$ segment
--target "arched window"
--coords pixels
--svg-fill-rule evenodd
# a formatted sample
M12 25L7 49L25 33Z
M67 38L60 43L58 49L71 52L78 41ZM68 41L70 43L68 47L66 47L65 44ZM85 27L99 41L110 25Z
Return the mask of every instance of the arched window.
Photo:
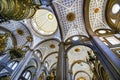
M34 51L34 53L38 58L39 56L40 60L42 60L42 56L41 51L37 49L37 50Z
M36 70L35 66L29 66L25 68L18 80L33 80L34 76L35 76Z
M28 80L30 80L32 76L31 72L27 70L24 74L23 72L23 77Z
M31 80L32 76L32 75L31 71L27 70L24 72L23 73L19 79L20 80Z
M8 68L9 67L13 70L17 67L18 63L18 61L12 61L12 62L8 64Z

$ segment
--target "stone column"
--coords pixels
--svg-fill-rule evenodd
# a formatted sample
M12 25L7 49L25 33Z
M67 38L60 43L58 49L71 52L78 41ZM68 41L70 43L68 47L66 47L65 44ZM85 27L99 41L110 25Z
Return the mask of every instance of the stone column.
M65 73L65 49L64 42L60 42L59 47L58 59L57 68L56 76L56 80L66 80L65 77L66 76Z

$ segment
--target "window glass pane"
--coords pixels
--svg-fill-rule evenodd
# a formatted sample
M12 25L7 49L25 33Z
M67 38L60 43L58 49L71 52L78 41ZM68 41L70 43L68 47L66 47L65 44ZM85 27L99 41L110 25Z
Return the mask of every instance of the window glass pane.
M30 80L31 79L31 75L30 75L28 80Z
M119 4L114 4L112 8L112 9L113 14L117 14L115 13L119 12L120 8Z
M111 37L106 37L107 41L111 43L113 45L120 44L120 41L116 38L113 36L109 36Z
M8 67L12 68L12 67L14 63L15 62L10 62L12 63L8 64Z
M25 77L26 73L25 71L23 74L23 77Z
M30 72L27 72L25 76L26 79L28 79L30 75Z
M18 63L16 61L12 68L13 70L17 67Z
M113 34L118 38L120 38L120 34Z

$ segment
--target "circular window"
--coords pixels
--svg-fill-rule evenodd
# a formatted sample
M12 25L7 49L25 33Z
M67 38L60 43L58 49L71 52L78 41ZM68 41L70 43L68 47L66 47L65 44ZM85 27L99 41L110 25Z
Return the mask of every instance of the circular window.
M98 29L95 31L96 35L100 36L111 35L109 34L114 34L114 32L110 29Z
M58 24L56 18L54 14L48 10L44 9L40 9L36 11L35 15L34 15L32 20L33 28L35 31L36 32L39 34L44 35L50 35L56 32Z
M113 5L112 9L112 13L115 14L119 12L120 10L120 5L116 3L116 4Z
M120 30L120 2L117 0L109 0L106 6L106 14L105 12L106 16L106 20L109 26L117 32L119 32Z
M74 41L80 40L79 39L79 37L76 36L71 39Z
M106 32L106 30L101 30L97 32L99 32L99 34L105 34Z

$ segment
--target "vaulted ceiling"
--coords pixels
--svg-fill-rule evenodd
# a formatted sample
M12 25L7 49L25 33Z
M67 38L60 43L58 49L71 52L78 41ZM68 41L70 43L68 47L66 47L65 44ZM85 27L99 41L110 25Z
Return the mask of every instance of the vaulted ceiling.
M72 70L72 74L74 75L74 79L76 80L80 77L82 77L87 78L84 80L91 80L93 76L92 70L93 66L89 65L87 61L89 58L88 52L89 53L94 56L94 54L93 50L89 47L85 45L78 45L70 46L73 44L79 42L92 44L90 41L91 32L95 35L101 36L103 34L110 34L115 33L115 32L120 30L120 20L117 18L120 18L120 9L120 5L118 6L118 5L120 1L116 0L112 2L114 3L111 5L112 1L113 0L62 0L53 0L49 6L44 4L39 6L40 7L36 9L36 13L30 18L17 21L13 20L8 21L0 24L0 34L4 34L6 33L10 34L10 35L6 41L7 42L5 50L10 49L11 49L15 47L18 48L22 48L23 50L23 46L28 46L33 50L35 51L34 54L39 56L41 62L43 62L49 71L55 64L55 67L58 60L59 48L59 43L62 41L66 43L65 49L69 48L66 53L68 61L68 68L69 74ZM119 6L119 9L117 8L116 12L114 12L114 7ZM110 5L112 9L109 10L109 7ZM111 16L110 20L108 15L111 15ZM48 1L42 2L47 4L47 2ZM113 11L109 14L109 11L110 11L112 10ZM114 16L112 19L112 14ZM116 4L116 6L113 5ZM29 14L30 15L33 13ZM111 23L112 20L112 25Z

